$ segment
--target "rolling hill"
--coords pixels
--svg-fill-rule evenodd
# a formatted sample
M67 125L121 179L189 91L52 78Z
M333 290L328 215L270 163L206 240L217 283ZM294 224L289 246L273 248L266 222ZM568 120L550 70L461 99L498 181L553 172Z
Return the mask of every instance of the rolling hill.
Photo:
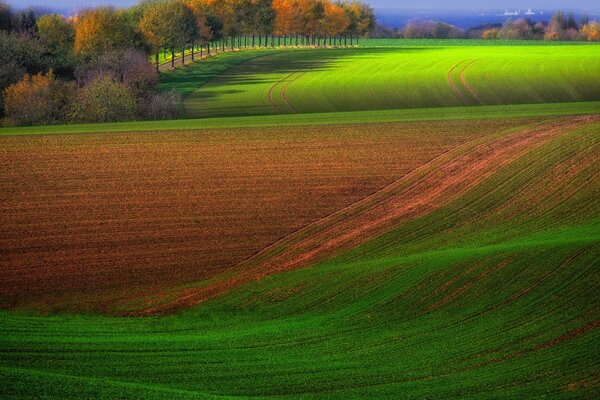
M394 398L401 392L406 398L591 397L598 393L598 267L600 263L600 121L596 115L457 121L375 123L285 128L230 128L162 133L4 136L2 140L2 201L3 235L2 306L22 311L0 313L1 396L12 398L321 398ZM131 315L127 317L72 314L84 311ZM31 176L14 187L12 176ZM34 312L64 312L53 316L30 314ZM104 221L90 229L89 218ZM248 192L258 201L246 202Z
M223 54L162 76L162 87L185 94L186 113L197 119L1 129L0 142L0 398L19 399L252 399L595 398L600 396L600 72L598 46L431 46L383 47L379 48L266 50Z
M577 45L573 46L439 46L381 47L342 49L309 49L248 51L224 55L177 71L165 79L164 87L180 90L186 97L185 106L187 116L192 118L223 116L254 115L443 107L600 101L600 53L597 45Z

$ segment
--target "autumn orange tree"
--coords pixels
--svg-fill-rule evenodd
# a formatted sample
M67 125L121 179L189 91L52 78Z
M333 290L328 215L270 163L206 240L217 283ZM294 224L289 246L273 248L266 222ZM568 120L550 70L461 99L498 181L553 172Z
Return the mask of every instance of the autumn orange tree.
M600 23L598 22L590 22L592 23L587 23L583 26L581 30L584 37L589 41L600 41Z
M93 58L107 51L135 47L143 47L143 43L141 40L141 33L136 25L129 19L125 10L116 10L110 7L100 7L98 8L85 10L79 14L74 18L75 28L75 35L74 48L75 52L86 57Z

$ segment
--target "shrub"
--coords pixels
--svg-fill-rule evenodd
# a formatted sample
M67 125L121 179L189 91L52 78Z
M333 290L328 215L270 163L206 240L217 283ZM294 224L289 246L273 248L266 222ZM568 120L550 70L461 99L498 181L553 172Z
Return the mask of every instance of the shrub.
M499 29L494 28L492 29L488 29L483 32L482 37L484 39L498 39Z
M115 81L113 77L100 75L86 85L79 89L74 102L71 114L72 121L77 122L112 122L132 120L135 118L135 99L129 88L123 84Z
M464 32L456 27L442 22L426 21L416 21L408 23L403 32L404 38L411 39L424 39L428 38L441 39L454 39L464 37Z
M147 92L151 90L157 85L159 77L155 67L149 62L145 53L139 50L133 49L118 50L108 51L99 56L97 60L92 63L86 64L77 69L76 75L78 80L81 85L87 84L100 76L110 76L117 82L123 83L132 91L135 96L143 96Z
M598 22L592 22L583 26L581 31L584 38L589 41L600 41L600 23Z
M40 74L31 76L26 74L20 81L8 87L4 93L6 117L8 125L36 125L62 123L66 121L69 107L69 100L72 95L72 86L56 80L53 73L49 72L47 75Z
M176 119L182 116L182 99L180 95L174 92L161 92L152 94L139 103L139 115L148 120L161 120Z
M510 20L506 21L502 28L498 31L498 38L508 40L528 40L533 38L533 33L532 29L527 20L521 19L514 21Z

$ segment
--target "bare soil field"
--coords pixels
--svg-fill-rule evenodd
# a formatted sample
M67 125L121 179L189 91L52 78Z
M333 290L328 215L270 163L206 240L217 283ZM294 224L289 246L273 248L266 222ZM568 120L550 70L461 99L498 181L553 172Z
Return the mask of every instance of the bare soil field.
M4 137L0 138L0 300L1 307L47 312L72 311L115 312L145 298L155 298L164 292L209 279L224 272L292 233L374 193L451 149L516 124L512 121L463 121L351 125L345 126L243 129L137 133Z

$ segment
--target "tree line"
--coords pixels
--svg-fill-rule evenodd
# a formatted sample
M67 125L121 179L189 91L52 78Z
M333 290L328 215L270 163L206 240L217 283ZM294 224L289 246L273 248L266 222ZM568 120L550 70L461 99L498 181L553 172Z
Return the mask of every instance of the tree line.
M159 51L170 51L172 64L177 52L192 48L191 57L194 57L195 49L208 52L236 48L289 46L344 46L356 44L359 38L368 35L375 27L375 16L372 8L358 1L302 0L209 0L155 1L141 3L141 10L140 28L156 56L157 68L159 61Z
M169 53L173 67L176 55L190 53L192 58L229 49L286 46L344 46L356 44L359 38L367 36L375 27L375 16L372 8L358 1L304 0L145 0L129 8L119 9L108 7L88 8L69 18L53 14L45 14L30 10L16 12L0 0L0 114L8 125L50 124L74 122L98 122L177 118L181 112L181 98L176 94L157 90L160 53Z
M465 30L447 23L436 21L411 21L401 30L391 30L379 27L374 35L391 38L422 39L491 39L512 40L585 41L600 41L600 22L592 21L585 15L578 20L573 13L567 14L561 11L553 15L547 23L530 19L509 19L503 24L491 24L475 27Z

